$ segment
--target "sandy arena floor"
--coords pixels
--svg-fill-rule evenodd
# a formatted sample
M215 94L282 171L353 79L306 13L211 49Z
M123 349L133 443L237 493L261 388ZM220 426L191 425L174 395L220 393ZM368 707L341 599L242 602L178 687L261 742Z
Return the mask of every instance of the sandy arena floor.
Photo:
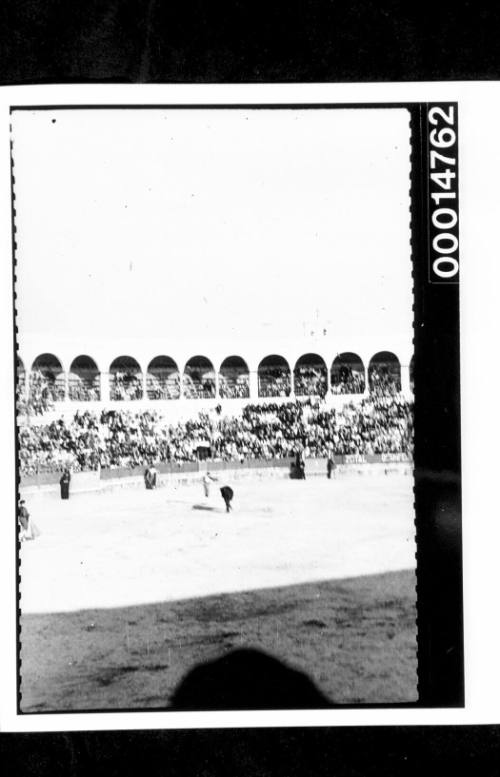
M319 476L303 481L270 478L235 483L234 510L227 516L215 483L209 500L204 500L201 484L161 488L155 491L123 488L113 492L74 495L68 502L61 501L56 494L28 498L28 507L41 535L34 541L24 543L21 552L21 606L23 613L69 612L82 609L119 607L320 581L415 568L414 522L412 480L408 475L382 472L378 475L344 474L330 481Z

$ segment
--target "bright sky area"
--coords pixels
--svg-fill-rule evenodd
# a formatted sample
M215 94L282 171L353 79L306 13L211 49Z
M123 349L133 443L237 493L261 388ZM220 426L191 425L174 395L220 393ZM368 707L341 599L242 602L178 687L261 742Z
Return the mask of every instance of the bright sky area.
M202 328L217 334L229 330L244 337L267 328L300 335L311 324L355 335L374 331L411 337L412 311L409 192L410 154L409 113L404 109L312 110L117 110L14 111L13 124L17 243L17 304L19 333L109 336L160 337L165 333L192 336Z

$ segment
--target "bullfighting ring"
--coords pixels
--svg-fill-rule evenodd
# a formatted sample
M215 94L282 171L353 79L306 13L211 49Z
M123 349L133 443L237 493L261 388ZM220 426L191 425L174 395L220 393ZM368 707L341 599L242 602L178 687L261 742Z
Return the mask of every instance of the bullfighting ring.
M302 481L280 476L253 476L228 483L234 487L233 513L227 514L219 492L222 480L213 484L209 499L204 498L201 479L148 491L143 488L115 488L104 492L74 494L69 501L61 501L57 493L27 495L27 506L41 535L21 546L21 708L23 712L168 708L174 689L193 666L241 647L254 647L307 674L332 703L384 703L416 701L415 551L412 477L408 469L388 471L381 465L375 472L339 471L332 480L318 476Z

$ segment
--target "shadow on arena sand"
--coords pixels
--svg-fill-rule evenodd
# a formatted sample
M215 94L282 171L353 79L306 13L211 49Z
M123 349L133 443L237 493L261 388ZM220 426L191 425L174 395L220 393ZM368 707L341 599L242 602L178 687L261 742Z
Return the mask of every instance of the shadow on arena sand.
M21 681L22 712L147 709L247 709L317 707L339 704L407 703L417 701L417 681L415 575L411 570L339 580L313 583L138 606L22 616Z

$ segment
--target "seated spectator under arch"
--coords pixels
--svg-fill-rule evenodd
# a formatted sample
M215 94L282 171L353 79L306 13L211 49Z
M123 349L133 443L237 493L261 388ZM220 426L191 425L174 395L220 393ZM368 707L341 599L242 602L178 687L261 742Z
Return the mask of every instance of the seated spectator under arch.
M48 353L44 353L35 359L32 366L30 378L30 400L45 402L64 401L65 397L65 375L63 371L61 363L55 355Z
M25 388L26 384L26 373L25 369L24 364L20 357L18 355L16 362L16 368L17 388L19 393L24 393Z
M368 374L370 393L378 395L382 395L395 394L401 391L401 368L399 360L393 352L379 352L372 357L369 364Z
M26 393L26 374L23 362L18 356L16 362L16 407L17 411L20 415L24 415L29 412Z
M291 372L288 362L281 356L273 354L266 357L260 362L258 369L258 397L288 397L291 393Z
M92 358L86 355L80 355L73 360L70 368L68 380L68 387L69 399L73 401L96 401L100 400L101 393L100 388L100 373L96 363Z
M362 394L365 390L365 370L364 365L361 359L357 354L350 352L345 352L338 355L333 362L331 370L331 392L334 394Z
M142 373L139 364L134 358L127 356L120 356L114 360L110 366L110 399L120 401L137 400L143 397Z
M212 363L208 358L198 355L189 359L184 368L183 381L183 394L186 399L201 399L214 398L216 394L215 371Z
M296 396L315 396L324 397L327 389L327 369L326 364L320 355L309 353L300 357L296 363L294 370L294 389Z
M175 361L171 357L165 356L156 356L150 363L147 369L146 384L146 388L148 399L153 400L170 400L179 399L180 395L180 376L178 367Z
M219 396L222 398L248 398L250 395L249 378L249 370L245 361L240 356L228 356L222 363L219 372Z

